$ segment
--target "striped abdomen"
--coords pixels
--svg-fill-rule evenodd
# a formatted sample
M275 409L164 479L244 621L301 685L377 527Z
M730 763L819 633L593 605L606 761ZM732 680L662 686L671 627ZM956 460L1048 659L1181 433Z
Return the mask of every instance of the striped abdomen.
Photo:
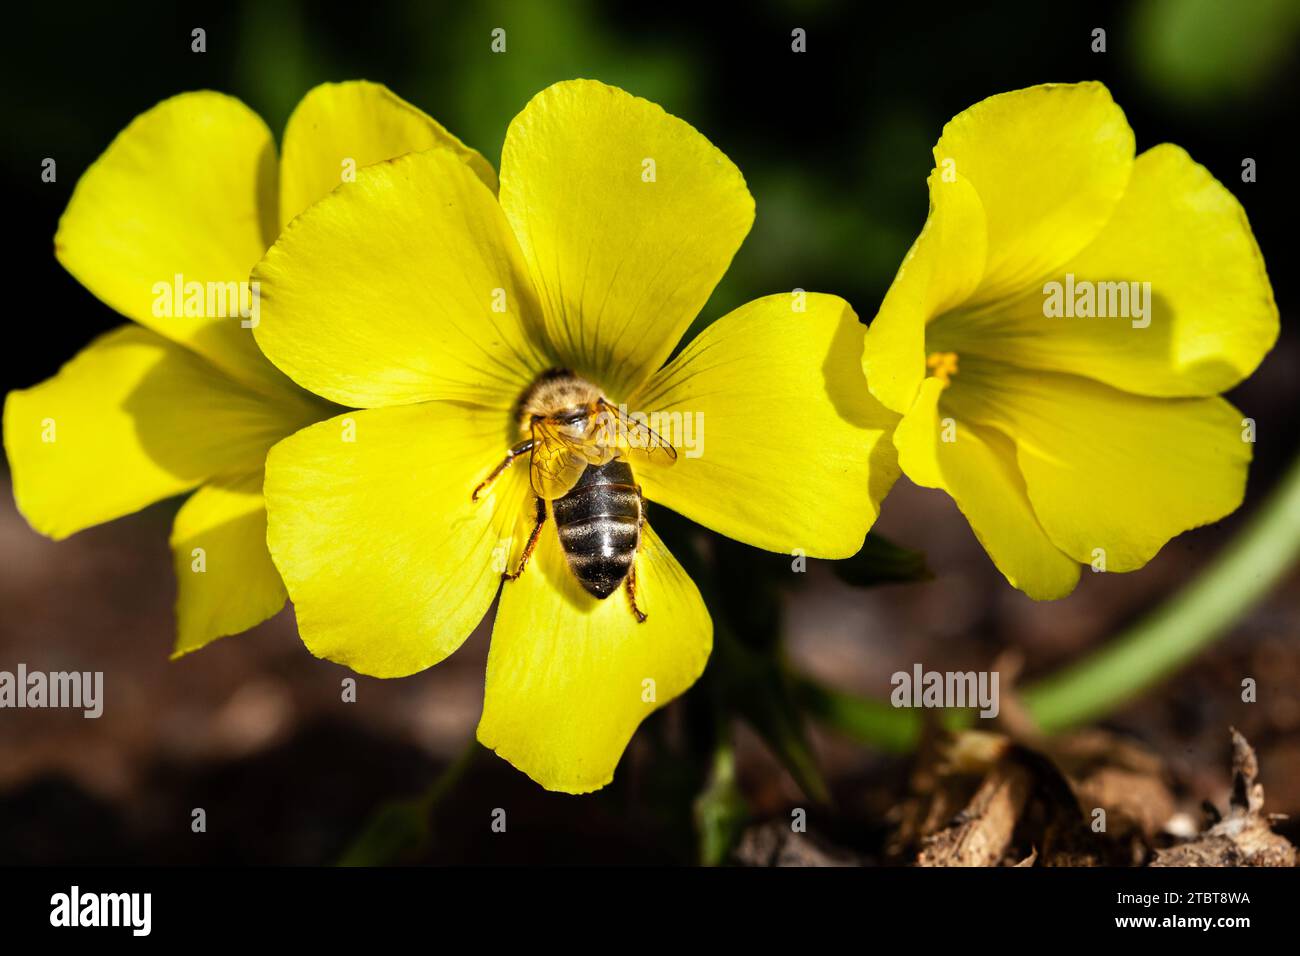
M552 502L552 509L561 544L566 554L569 566L586 591L601 600L616 590L631 570L639 544L643 510L642 500L630 467L626 462L615 459L602 466L589 465L573 488L564 496Z

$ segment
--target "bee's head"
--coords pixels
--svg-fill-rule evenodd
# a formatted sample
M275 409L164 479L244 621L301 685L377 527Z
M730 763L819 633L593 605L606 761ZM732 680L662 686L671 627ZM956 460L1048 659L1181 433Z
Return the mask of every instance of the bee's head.
M565 425L571 426L585 423L588 418L593 414L593 408L589 405L576 406L558 411L553 416L556 420Z
M522 428L544 419L558 420L567 426L577 426L593 415L600 393L596 387L569 369L555 368L543 372L537 376L521 396L516 409L516 420Z

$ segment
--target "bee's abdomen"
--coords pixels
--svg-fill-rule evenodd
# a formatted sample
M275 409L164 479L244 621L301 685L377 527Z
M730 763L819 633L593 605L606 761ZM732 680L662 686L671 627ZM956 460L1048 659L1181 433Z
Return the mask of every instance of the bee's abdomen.
M551 504L560 540L571 569L586 591L601 600L616 590L631 569L639 545L642 514L642 500L627 462L615 460L601 466L589 466L571 491Z

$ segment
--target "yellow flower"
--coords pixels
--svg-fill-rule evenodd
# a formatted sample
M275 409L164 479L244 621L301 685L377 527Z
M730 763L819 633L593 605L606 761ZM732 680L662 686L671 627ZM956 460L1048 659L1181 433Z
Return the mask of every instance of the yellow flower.
M864 366L872 394L904 417L894 437L903 471L919 484L949 492L996 565L1012 584L1037 600L1061 597L1075 588L1082 564L1118 572L1140 569L1176 533L1223 518L1241 503L1253 436L1249 421L1218 395L1250 375L1277 338L1279 318L1261 255L1241 206L1226 189L1176 145L1163 144L1134 157L1134 135L1103 85L1043 85L992 97L953 118L936 144L929 219L901 267L865 339Z
M516 568L536 517L527 462L511 467L476 501L470 495L522 436L517 407L530 385L549 369L570 368L617 407L704 423L694 447L678 447L677 463L630 457L644 495L718 532L758 547L837 559L856 553L897 470L889 433L897 418L868 396L859 363L863 328L846 302L832 295L787 293L756 300L717 320L667 365L663 364L720 279L752 223L754 205L738 169L693 128L651 103L593 81L553 85L533 99L509 127L502 156L500 200L448 152L434 149L370 168L292 223L254 272L263 289L263 316L256 339L271 360L301 385L330 400L364 409L308 428L275 446L267 461L268 542L297 610L300 633L311 652L376 677L406 676L440 662L466 640L502 589L489 655L479 740L547 788L581 793L605 786L637 724L696 680L711 650L712 624L694 584L647 524L634 568L640 624L621 592L599 600L576 583L550 519L522 576L501 586L502 571Z
M54 248L60 263L97 298L136 323L109 332L89 345L50 380L6 396L2 429L18 508L35 529L56 539L196 488L176 516L171 541L178 580L176 655L199 648L217 637L245 630L278 611L286 593L266 550L262 476L265 453L277 440L338 410L295 385L261 356L249 328L259 318L248 275L287 221L332 189L351 168L437 145L447 146L490 186L496 186L491 166L427 116L378 85L358 82L318 86L302 100L287 125L279 163L270 131L258 116L237 100L214 92L187 93L168 99L135 119L81 177L59 225Z

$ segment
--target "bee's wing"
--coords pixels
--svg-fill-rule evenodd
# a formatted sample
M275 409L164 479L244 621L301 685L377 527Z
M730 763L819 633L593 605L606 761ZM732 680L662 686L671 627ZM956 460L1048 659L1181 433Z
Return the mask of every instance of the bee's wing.
M602 464L599 449L589 449L562 432L559 425L551 420L543 418L534 422L532 428L533 446L531 454L531 485L538 497L548 500L557 500L569 492L576 483L589 463Z
M640 455L664 465L670 465L677 460L677 452L671 444L647 425L624 416L617 408L602 398L599 403L602 414L607 417L604 424L605 435L604 442L615 448L625 457Z

